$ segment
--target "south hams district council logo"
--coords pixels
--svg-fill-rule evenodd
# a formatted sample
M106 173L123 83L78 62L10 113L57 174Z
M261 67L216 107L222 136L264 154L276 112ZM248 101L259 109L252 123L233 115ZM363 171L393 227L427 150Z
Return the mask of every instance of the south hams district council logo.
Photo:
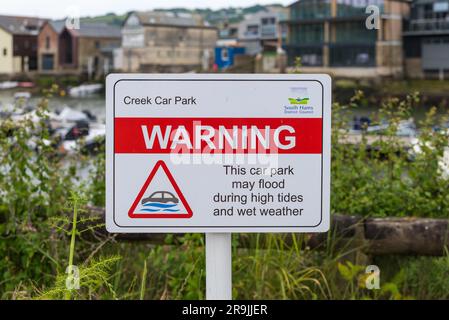
M134 219L149 218L188 218L192 217L193 213L183 194L170 171L164 161L161 160L156 163L131 206L128 213L129 217Z

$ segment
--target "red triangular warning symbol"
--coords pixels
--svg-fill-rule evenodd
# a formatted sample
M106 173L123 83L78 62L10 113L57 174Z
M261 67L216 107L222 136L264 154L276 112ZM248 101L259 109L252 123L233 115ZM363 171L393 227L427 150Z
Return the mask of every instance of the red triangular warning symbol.
M160 160L155 165L130 208L128 214L130 218L189 218L193 215L192 211L180 189L164 161Z

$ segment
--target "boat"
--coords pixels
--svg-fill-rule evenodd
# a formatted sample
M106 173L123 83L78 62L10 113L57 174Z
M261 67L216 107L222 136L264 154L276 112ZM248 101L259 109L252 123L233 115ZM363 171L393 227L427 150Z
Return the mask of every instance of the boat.
M17 86L21 88L33 88L35 86L33 82L19 82Z
M383 134L391 125L386 121L384 121L379 124L371 125L371 120L367 117L359 117L361 118L354 117L351 128L349 132L351 134L360 134L364 133L377 134ZM417 134L417 130L413 117L405 120L401 120L398 124L396 132L396 136L405 137L415 137Z
M64 154L71 154L75 152L81 147L84 148L80 151L87 153L95 153L100 146L104 145L105 141L106 127L104 124L98 123L92 123L88 125L88 129L83 131L79 129L77 131L81 133L75 138L73 135L69 135L70 132L73 132L73 129L66 132L65 139L60 143L59 151ZM80 145L80 138L83 138L83 143L84 144ZM79 128L80 123L76 124Z
M18 82L12 81L3 81L5 82L0 82L0 89L6 90L7 89L12 89L18 87Z
M57 115L56 119L60 121L61 122L74 122L83 120L88 121L89 119L87 115L84 112L73 109L67 106L64 106L64 107L61 111L57 113Z
M85 84L79 86L70 88L69 91L69 95L73 97L79 97L88 96L99 92L102 90L103 86L102 84Z
M24 115L30 112L35 109L30 103L31 94L28 92L18 92L14 94L14 102L0 107L0 118L4 118L9 116L16 117Z
M31 93L29 92L24 91L22 92L16 92L14 95L14 100L16 101L20 99L23 99L27 101L31 98Z

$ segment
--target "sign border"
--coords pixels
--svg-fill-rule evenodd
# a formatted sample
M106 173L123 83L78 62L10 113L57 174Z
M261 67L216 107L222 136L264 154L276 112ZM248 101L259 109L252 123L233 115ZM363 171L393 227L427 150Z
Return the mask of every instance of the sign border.
M181 218L183 219L190 218L194 215L190 207L172 174L163 160L158 160L154 166L145 182L128 212L128 217L135 219L156 219L160 218L175 219ZM167 177L175 190L188 214L179 214L181 213L171 214L161 213L155 214L143 214L141 213L137 214L133 212L136 210L138 204L145 192L148 187L151 183L159 168L162 168Z
M138 79L124 78L114 82L113 87L113 96L112 101L113 105L112 124L113 131L112 156L112 166L113 170L112 177L113 184L112 189L112 219L115 225L120 228L151 229L204 229L220 229L245 228L249 229L253 228L264 229L291 229L312 228L316 228L322 224L323 220L323 181L324 159L323 155L324 147L324 92L324 86L322 82L316 79L260 79L256 78L252 79L240 79L222 78L224 79L212 78L195 79L183 78L178 79L168 78L163 78L159 79L155 78L147 79L142 78ZM123 81L135 81L182 82L192 81L197 82L207 81L220 82L270 82L274 81L283 82L318 82L321 86L322 105L321 116L322 120L321 129L322 133L321 156L321 190L320 213L320 220L316 225L308 226L291 225L285 226L258 226L254 225L238 226L233 225L229 226L219 225L221 226L166 226L145 226L139 225L127 226L119 225L116 220L115 211L115 128L115 107L116 95L115 90L118 83Z

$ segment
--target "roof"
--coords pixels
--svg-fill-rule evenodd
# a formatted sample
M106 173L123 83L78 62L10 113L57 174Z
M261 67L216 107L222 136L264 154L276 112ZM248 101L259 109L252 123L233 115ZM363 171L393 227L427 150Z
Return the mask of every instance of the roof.
M140 24L145 25L169 25L173 26L194 27L208 27L208 24L204 22L201 16L196 14L180 13L167 12L151 11L134 11L129 14L128 17L134 14L139 20Z
M12 16L8 16L0 15L0 27L6 31L14 35L33 35L37 36L40 29L47 20L47 19L32 17Z
M65 22L64 20L60 20L56 21L53 20L48 22L51 26L58 34L63 30L65 26Z
M97 38L121 38L121 30L119 27L105 24L97 23L86 23L80 22L80 29L71 29L70 32L74 35L78 37Z

